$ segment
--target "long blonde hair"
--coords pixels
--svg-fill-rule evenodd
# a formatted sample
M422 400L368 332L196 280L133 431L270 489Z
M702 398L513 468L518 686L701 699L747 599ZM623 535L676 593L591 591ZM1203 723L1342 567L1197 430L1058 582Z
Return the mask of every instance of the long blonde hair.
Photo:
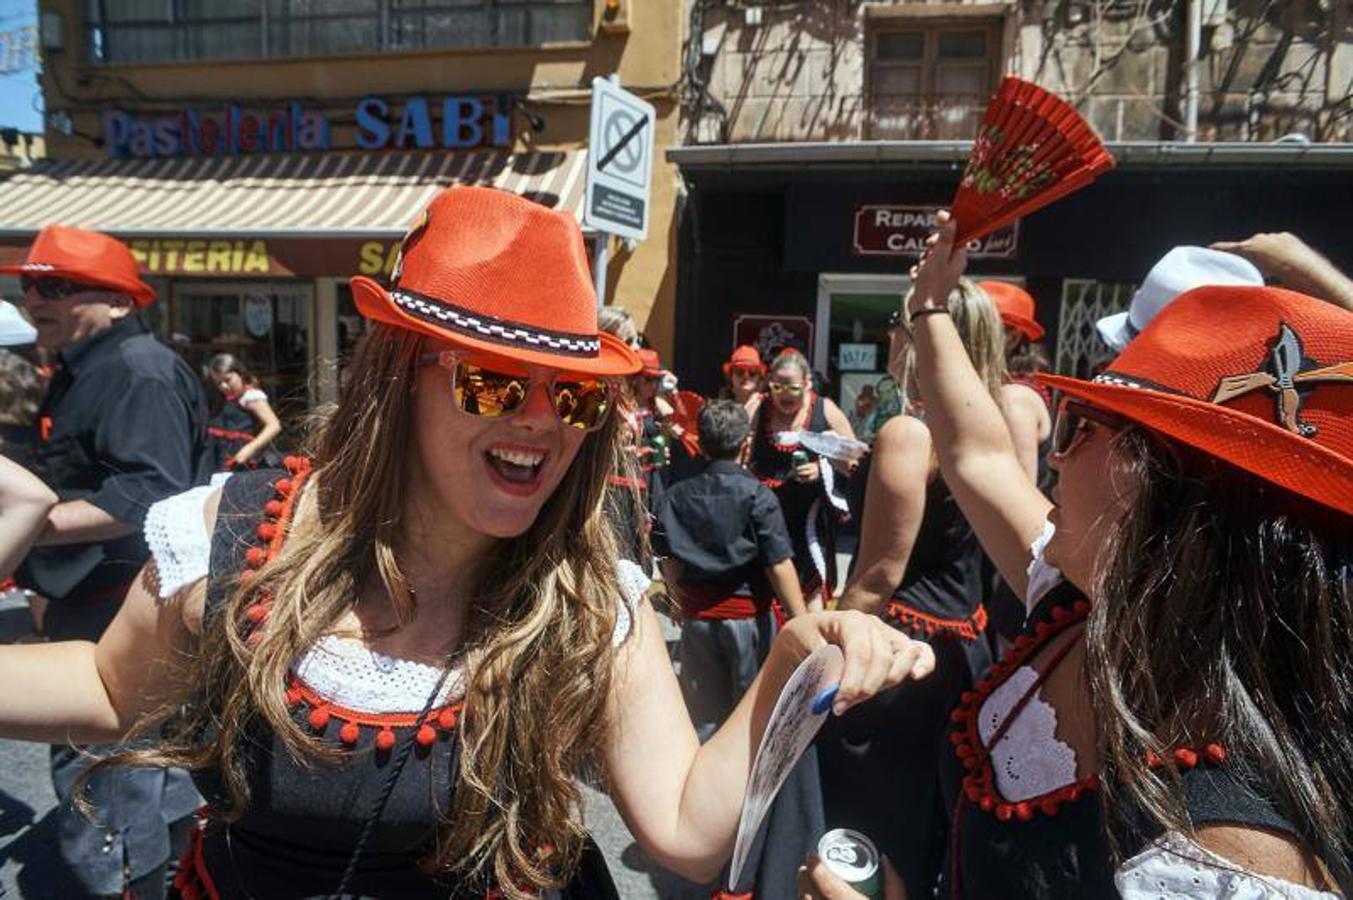
M963 276L946 299L946 306L969 358L991 396L999 403L1001 390L1007 379L1003 326L995 306L987 294L976 283ZM906 350L898 373L893 373L903 398L904 409L909 407L914 399L909 394L909 385L914 381L915 359L915 344L910 344ZM905 310L911 295L910 291L902 306Z
M600 753L612 670L617 598L622 597L615 566L618 545L602 505L607 480L617 463L618 418L612 414L603 428L587 437L569 471L525 534L498 543L475 575L463 648L467 714L460 718L459 778L451 807L425 863L428 870L494 884L514 899L566 884L585 846L576 778ZM299 508L315 513L317 527L296 527L279 555L248 582L234 585L224 609L205 618L200 653L191 663L184 691L151 726L165 725L164 737L154 750L122 754L116 762L220 770L225 796L224 816L237 818L250 803L246 769L252 723L266 724L299 760L333 759L341 754L295 724L282 689L292 664L352 607L362 584L379 577L402 625L412 620L415 604L396 558L413 447L413 386L421 339L409 332L376 324L358 347L340 403L315 431L314 473ZM263 591L274 597L263 639L252 646L238 625Z

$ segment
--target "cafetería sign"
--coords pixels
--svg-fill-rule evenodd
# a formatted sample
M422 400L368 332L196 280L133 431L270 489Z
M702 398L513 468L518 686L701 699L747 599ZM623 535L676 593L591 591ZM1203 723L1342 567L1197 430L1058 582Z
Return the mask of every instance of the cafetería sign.
M940 207L907 205L875 205L857 205L855 212L852 251L855 256L882 256L919 257L925 249L925 241L937 226L936 215ZM1018 221L973 242L968 249L969 258L1011 259L1015 257L1018 239Z
M108 155L116 158L201 157L263 153L324 151L341 147L329 112L291 101L268 108L250 108L232 104L213 110L187 109L170 113L144 114L111 109L103 114L103 137ZM414 96L391 101L377 96L363 97L336 121L356 123L342 135L352 134L347 147L366 150L457 149L511 146L513 95L458 94L439 97Z

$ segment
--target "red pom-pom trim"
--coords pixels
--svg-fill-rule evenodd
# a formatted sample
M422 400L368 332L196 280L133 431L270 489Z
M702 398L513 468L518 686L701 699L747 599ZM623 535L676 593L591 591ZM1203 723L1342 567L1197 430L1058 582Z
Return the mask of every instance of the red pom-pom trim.
M245 564L252 568L260 568L268 561L268 553L263 547L249 547L245 554Z
M287 478L283 478L275 482L273 486L278 493L284 497L289 496L294 488L294 484L292 480Z
M260 539L269 542L275 539L278 533L277 526L270 522L262 522L257 527L256 531Z
M375 740L375 744L378 750L385 752L391 751L395 744L395 735L389 728L385 728L378 732Z
M312 710L308 717L308 721L311 727L317 730L322 730L328 726L331 717L329 711L321 707Z
M285 505L279 500L273 499L266 502L264 506L264 511L266 515L272 518L276 518L281 515Z
M437 722L439 727L444 730L452 730L455 726L457 721L456 710L452 707L446 707L439 711L437 715Z
M349 746L355 745L359 739L360 735L360 727L356 724L352 722L346 722L341 728L339 732L339 737L342 742Z
M437 740L437 734L435 729L426 723L421 725L415 735L415 739L418 744L423 747L431 746Z
M264 603L256 603L249 606L246 611L246 617L248 621L256 625L266 621L270 612L270 607Z

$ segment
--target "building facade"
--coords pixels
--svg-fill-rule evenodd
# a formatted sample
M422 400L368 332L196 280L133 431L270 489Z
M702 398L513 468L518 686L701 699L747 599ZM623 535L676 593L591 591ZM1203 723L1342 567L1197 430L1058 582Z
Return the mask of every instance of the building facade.
M937 209L949 203L989 95L1006 73L1035 81L1072 102L1110 145L1119 166L1090 187L990 237L969 252L975 275L1022 281L1035 296L1058 369L1085 373L1107 355L1091 327L1096 317L1123 308L1149 266L1173 245L1242 238L1259 231L1294 231L1347 267L1353 263L1338 209L1353 192L1353 8L1311 0L1025 0L993 3L861 2L838 0L730 4L691 0L680 146L668 154L681 168L685 187L677 325L677 362L710 389L718 377L717 363L737 341L799 342L848 410L856 388L882 378L886 317L907 287L906 273Z
M157 329L197 364L216 352L233 352L259 373L286 412L334 395L337 361L363 329L345 282L353 274L389 274L399 239L436 190L453 183L491 184L582 215L592 78L612 76L656 107L656 145L676 140L681 11L663 0L202 0L131 0L109 4L43 0L40 11L50 160L0 182L0 254L19 255L40 226L54 222L106 230L128 241L162 297L152 312ZM633 246L588 233L609 248L607 299L631 310L656 344L670 349L674 291L674 169L659 156L653 171L650 238Z

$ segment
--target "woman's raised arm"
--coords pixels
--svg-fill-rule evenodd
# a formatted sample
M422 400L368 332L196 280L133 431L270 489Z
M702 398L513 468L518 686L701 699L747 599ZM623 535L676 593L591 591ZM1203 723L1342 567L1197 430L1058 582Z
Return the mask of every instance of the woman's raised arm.
M1025 595L1031 543L1040 535L1052 504L1042 495L1019 461L1005 419L970 362L951 318L945 313L947 297L966 267L966 250L953 247L956 224L945 212L940 213L940 226L921 262L912 269L914 288L903 314L910 319L915 343L918 382L926 404L926 414L943 476L986 550L1011 588L1021 596Z

